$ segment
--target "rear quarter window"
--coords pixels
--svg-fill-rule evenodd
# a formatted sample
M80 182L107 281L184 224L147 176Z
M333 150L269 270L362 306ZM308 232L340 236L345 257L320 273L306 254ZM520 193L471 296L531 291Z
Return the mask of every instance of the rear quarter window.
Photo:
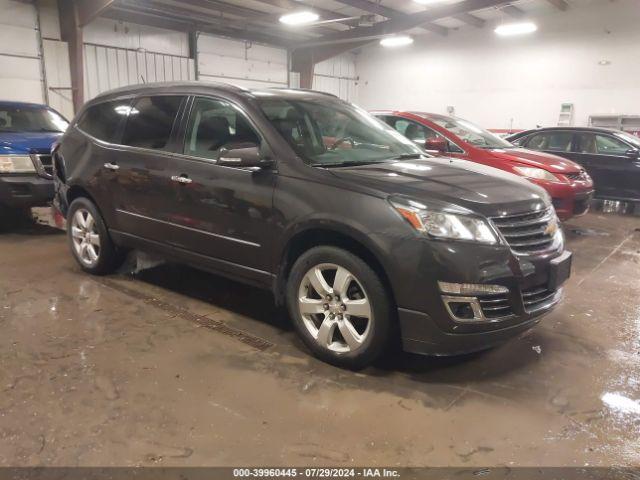
M77 127L84 132L100 140L112 143L116 143L117 139L116 137L120 124L126 117L130 109L129 104L130 100L107 102L91 106L86 110L77 123Z
M121 144L141 148L160 150L167 150L172 131L181 103L184 98L183 96L152 96L138 98L130 109Z

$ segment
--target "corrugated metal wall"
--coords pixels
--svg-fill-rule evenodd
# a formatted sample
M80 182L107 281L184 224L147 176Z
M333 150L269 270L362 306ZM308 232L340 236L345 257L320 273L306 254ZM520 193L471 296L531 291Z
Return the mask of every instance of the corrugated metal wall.
M357 87L358 81L356 73L356 66L355 55L351 54L344 54L320 63L315 66L314 72L313 89L331 93L342 99L351 102L357 102Z
M228 39L205 34L200 34L197 41L198 77L200 81L216 81L234 84L245 88L288 87L288 58L287 51L279 48L269 47L249 42Z
M105 91L124 86L143 83L188 80L195 79L194 61L188 57L188 39L186 34L144 26L99 19L86 27L84 48L85 62L85 99L88 100Z

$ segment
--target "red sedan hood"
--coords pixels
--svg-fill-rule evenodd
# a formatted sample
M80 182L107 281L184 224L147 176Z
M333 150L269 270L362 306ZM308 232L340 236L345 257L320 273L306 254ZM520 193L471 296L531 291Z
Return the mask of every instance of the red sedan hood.
M491 155L497 159L510 162L523 164L525 165L544 169L553 173L575 173L580 171L581 167L573 161L554 155L542 152L529 150L520 148L515 148L511 149L499 149L491 150Z

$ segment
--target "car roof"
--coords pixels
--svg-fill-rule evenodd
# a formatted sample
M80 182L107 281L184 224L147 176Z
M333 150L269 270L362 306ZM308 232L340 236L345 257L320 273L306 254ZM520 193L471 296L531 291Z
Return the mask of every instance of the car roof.
M0 100L0 107L16 108L17 107L38 108L42 108L51 109L47 105L29 102L11 101Z
M620 132L620 130L612 128L602 127L559 127L545 127L534 129L527 130L513 134L520 136L527 135L539 132L567 131L584 132L609 133L613 133Z
M96 103L124 96L133 95L137 96L142 95L173 94L193 95L202 94L221 93L252 96L269 96L277 98L304 99L314 98L321 99L331 98L339 101L338 96L328 93L302 89L283 88L249 89L226 83L214 82L182 81L184 82L168 82L141 84L123 87L105 92L94 98L90 103Z

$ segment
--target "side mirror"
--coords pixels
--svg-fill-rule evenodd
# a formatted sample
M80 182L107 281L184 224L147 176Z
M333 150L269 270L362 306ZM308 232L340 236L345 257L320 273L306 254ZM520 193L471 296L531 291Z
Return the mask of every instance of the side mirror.
M640 150L632 149L628 149L625 155L629 158L634 160L640 158Z
M430 138L425 141L424 148L430 153L434 153L439 154L448 152L448 145L447 141L444 137L438 136Z
M223 148L220 150L220 154L217 163L224 166L245 167L251 167L268 168L273 165L273 160L265 158L262 154L258 145L254 145L246 147L231 149Z

